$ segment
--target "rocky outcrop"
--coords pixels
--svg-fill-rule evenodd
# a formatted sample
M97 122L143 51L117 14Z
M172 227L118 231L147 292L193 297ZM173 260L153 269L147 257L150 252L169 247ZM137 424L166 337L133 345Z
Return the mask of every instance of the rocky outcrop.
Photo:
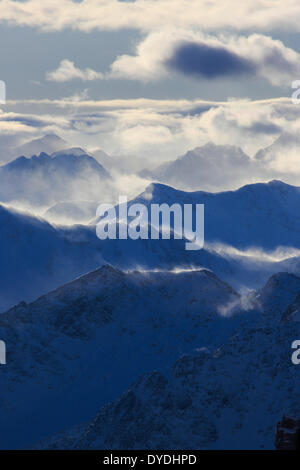
M281 421L277 424L276 441L276 450L300 450L300 418L293 418L284 416Z

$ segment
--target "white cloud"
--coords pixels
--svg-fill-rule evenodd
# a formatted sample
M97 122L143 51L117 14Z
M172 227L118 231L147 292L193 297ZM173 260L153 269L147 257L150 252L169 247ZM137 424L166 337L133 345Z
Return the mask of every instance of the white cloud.
M150 34L136 46L136 55L125 55L119 56L111 66L111 73L112 77L133 79L138 80L154 80L162 78L169 75L169 72L164 63L171 55L176 43L186 35L185 33L179 34L174 31L158 31Z
M287 47L279 40L274 40L270 37L258 34L253 34L247 37L227 36L215 37L189 31L164 30L152 32L143 40L137 46L135 55L123 55L117 58L111 67L110 77L123 78L148 81L149 80L156 80L173 75L175 72L196 77L212 78L217 77L222 78L231 73L235 75L245 72L245 76L256 76L265 79L275 85L290 86L291 82L295 77L300 76L300 54ZM184 59L183 64L177 58L180 47L193 47L192 56L189 63L189 51L183 51ZM215 53L224 55L224 60L218 63ZM201 64L202 52L204 47L206 56ZM226 65L227 61L232 62L232 71ZM179 62L174 66L169 64ZM207 56L209 60L205 61Z
M300 54L284 45L281 41L259 34L244 36L221 35L217 37L185 30L168 29L152 32L137 45L135 55L121 55L112 64L109 71L105 73L98 72L89 68L81 69L75 66L73 62L67 59L62 60L57 69L46 74L47 80L59 82L65 82L76 79L87 81L107 79L123 79L147 81L153 81L172 76L176 73L199 79L221 79L231 76L250 78L262 78L274 85L290 87L293 80L300 75Z
M152 167L183 154L187 151L210 141L223 145L229 144L239 146L252 157L261 148L268 146L282 133L289 133L293 135L300 135L300 107L292 104L291 99L285 98L256 101L233 99L227 102L217 102L197 100L149 100L145 99L125 100L89 101L75 97L73 102L70 98L59 100L48 100L8 101L6 106L7 112L0 112L0 131L5 140L1 142L0 160L7 160L13 139L35 138L48 133L56 133L75 146L91 149L101 148L106 152L138 163L135 167ZM271 178L281 179L298 184L300 175L300 167L297 163L297 150L300 146L300 141L293 146L284 145L274 154L274 158L268 158L262 163ZM247 174L249 180L258 176Z
M114 155L113 172L118 182L116 190L128 184L137 188L146 183L139 178L133 179L125 174L146 168L150 169L166 161L174 159L187 151L211 141L221 145L235 145L241 147L252 159L249 165L245 160L245 171L239 171L232 158L218 164L218 173L222 173L221 180L207 170L199 188L209 190L232 189L246 183L274 179L280 179L299 186L300 170L297 159L300 149L300 139L284 138L281 145L277 145L260 161L255 161L254 156L259 149L269 146L282 134L289 132L293 137L300 134L300 107L292 104L291 99L285 98L256 101L231 99L227 102L213 102L197 100L119 100L97 101L79 100L75 97L73 103L70 98L54 101L48 100L8 101L6 105L8 112L0 111L0 126L1 142L0 163L18 157L13 149L28 140L52 133L59 135L73 146L84 148L91 153L100 148L110 155ZM119 176L120 171L124 173L124 178Z
M46 76L47 80L51 81L60 82L64 82L72 80L77 79L84 81L91 81L103 78L103 74L95 71L89 68L83 70L75 66L73 62L67 59L65 59L60 62L59 66L56 70L48 72Z
M285 0L284 2L276 0L244 0L240 2L233 0L214 1L204 0L137 0L133 2L120 2L116 0L84 0L80 2L69 0L30 0L23 2L11 0L1 0L0 21L18 25L35 27L40 29L55 31L70 28L88 32L94 30L117 30L123 28L139 29L145 31L153 30L170 25L177 27L189 27L209 31L228 29L239 31L245 30L268 31L278 28L296 31L300 31L299 19L300 15L300 5L298 0Z

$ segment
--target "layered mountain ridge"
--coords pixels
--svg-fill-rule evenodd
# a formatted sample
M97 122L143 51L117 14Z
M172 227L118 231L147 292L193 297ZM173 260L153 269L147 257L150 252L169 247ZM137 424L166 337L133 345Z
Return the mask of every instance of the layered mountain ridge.
M206 270L181 273L151 272L123 272L106 265L28 304L22 303L0 316L0 328L8 347L9 368L0 368L1 399L0 413L5 429L1 446L12 448L36 445L38 440L45 439L42 448L114 449L159 448L272 448L274 443L274 425L281 416L283 403L287 412L300 412L297 393L299 381L291 360L291 343L300 332L300 322L284 314L300 293L300 278L282 272L273 276L262 290L243 299L228 285ZM283 292L280 302L275 310L278 289ZM25 425L30 416L30 431ZM63 434L56 434L68 428Z
M22 300L29 301L40 295L106 263L110 263L122 269L165 270L187 270L206 268L213 271L222 279L230 283L236 289L258 288L274 273L281 271L300 273L299 246L300 220L298 214L300 199L299 188L275 181L268 184L258 184L247 186L236 191L213 194L202 192L184 192L159 184L152 184L138 197L128 204L144 203L151 213L150 203L154 203L205 204L205 249L191 252L185 250L185 240L130 240L99 240L96 235L96 221L88 226L79 225L67 228L50 224L40 219L4 206L0 206L0 237L3 263L1 264L2 276L0 311Z
M50 155L44 152L40 153L39 156L34 155L29 158L22 156L0 167L0 201L7 203L16 203L40 207L47 207L61 201L67 201L85 199L93 201L97 201L110 178L108 172L92 157L79 148L72 148L55 152Z

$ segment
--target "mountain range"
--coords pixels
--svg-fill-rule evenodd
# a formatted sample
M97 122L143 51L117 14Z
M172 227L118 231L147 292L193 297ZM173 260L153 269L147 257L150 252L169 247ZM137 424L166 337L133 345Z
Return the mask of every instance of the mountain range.
M297 185L299 181L299 164L300 140L298 136L283 132L276 140L266 147L258 150L251 158L239 147L231 145L219 145L209 142L203 146L190 150L184 154L151 170L147 169L140 172L141 176L149 180L161 182L183 190L198 190L215 191L219 189L226 190L239 187L243 185L259 181L265 181L275 178L284 180Z
M55 134L47 134L42 137L28 141L11 149L11 152L14 158L15 158L21 155L29 158L34 155L38 155L43 152L51 155L53 153L70 147L69 143L66 140Z
M220 242L241 249L260 248L266 251L274 250L279 247L300 247L300 217L298 211L300 200L300 188L275 180L268 183L258 183L244 186L235 191L228 191L216 193L210 193L201 191L193 192L180 191L162 184L155 183L148 186L145 191L132 202L135 203L143 203L148 207L152 204L166 203L170 205L177 203L181 205L186 204L205 204L205 242Z
M300 221L298 213L300 194L298 188L277 181L266 184L258 184L247 186L236 191L213 194L200 192L192 193L183 192L160 184L150 185L145 192L131 202L156 203L205 203L205 249L190 252L185 250L185 240L141 240L99 240L96 235L96 220L91 224L66 227L52 225L44 220L12 209L4 206L0 206L0 235L2 259L0 270L2 281L0 288L0 310L3 310L22 300L31 301L36 297L106 263L111 264L121 269L164 270L175 270L179 271L203 268L211 270L237 290L256 289L265 282L268 277L279 271L287 271L296 274L300 273L299 241Z
M17 203L20 205L39 207L48 207L62 201L86 200L97 201L105 190L110 177L107 171L92 157L79 148L71 148L56 152L49 155L43 151L39 156L34 155L29 158L22 156L0 167L0 201L7 203Z
M217 145L210 142L201 147L197 147L172 161L164 163L152 171L147 170L140 173L141 176L154 181L159 181L181 189L189 189L193 190L201 188L210 191L218 187L226 189L249 182L249 175L253 174L254 170L257 166L257 162L255 162L238 147L229 145Z
M140 374L154 367L166 368L181 352L194 347L209 337L214 344L229 333L236 323L242 321L242 317L228 322L217 313L217 309L225 303L238 300L239 296L225 283L208 271L177 273L125 273L108 266L98 269L42 297L30 304L22 303L1 315L0 320L1 336L7 345L7 362L9 366L0 368L0 382L1 448L30 445L43 436L92 417L98 406L117 396ZM220 324L216 335L216 322Z
M254 160L263 168L274 164L272 148L266 148L251 159L239 147L207 145L161 167L159 179L172 180L175 187L153 182L127 205L142 203L151 214L151 204L205 204L205 246L199 251L186 251L184 239L99 240L96 235L96 208L99 201L111 196L114 167L104 153L107 166L80 148L59 148L66 143L49 135L47 153L20 157L0 167L0 339L7 345L7 365L0 365L0 449L269 449L274 448L275 426L284 414L299 415L299 375L291 360L291 344L300 335L300 219L299 214L300 188L275 179L267 183L247 184L235 190L216 192L180 190L181 186L203 188L221 186L222 177L230 178L229 167L233 168L232 180L238 181L251 175ZM47 139L32 144L36 148L47 143ZM274 146L285 145L284 135ZM207 174L201 172L206 161Z
M0 316L1 333L7 344L9 368L0 368L0 408L1 448L39 447L44 448L116 449L274 448L274 425L283 412L300 412L298 396L299 376L290 359L292 342L300 332L298 319L287 315L300 290L300 278L287 273L274 274L263 288L243 298L211 272L204 270L180 273L161 273L123 272L109 266L104 266L28 304L22 303Z

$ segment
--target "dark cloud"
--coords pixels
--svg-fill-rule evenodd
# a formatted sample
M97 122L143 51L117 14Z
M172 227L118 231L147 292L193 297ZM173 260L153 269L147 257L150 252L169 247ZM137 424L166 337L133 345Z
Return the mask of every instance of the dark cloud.
M255 121L252 125L247 128L249 131L255 134L259 134L274 135L279 133L282 131L281 127L275 124L271 123L267 123L263 122Z
M169 68L186 75L199 76L212 79L224 76L231 76L245 74L255 74L255 66L253 63L222 47L213 47L202 43L185 42L175 49L173 56L165 63Z

